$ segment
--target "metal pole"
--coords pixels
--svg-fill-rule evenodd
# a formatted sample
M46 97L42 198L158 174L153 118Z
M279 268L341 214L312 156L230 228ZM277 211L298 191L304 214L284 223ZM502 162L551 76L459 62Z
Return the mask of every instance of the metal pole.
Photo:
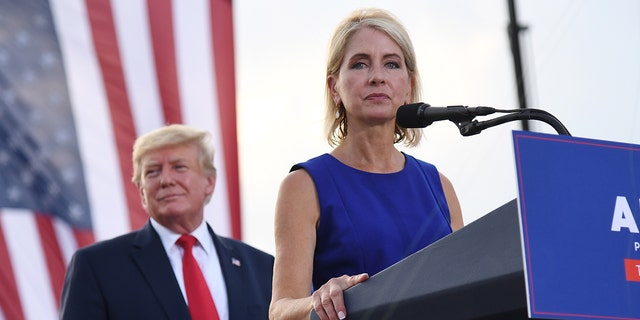
M520 26L518 23L516 15L515 0L508 0L510 22L508 26L508 32L513 59L514 64L514 68L517 86L519 106L522 110L527 108L527 103L525 85L523 73L519 36L520 31L526 30L526 27ZM525 131L529 131L529 127L528 120L522 120L522 129Z

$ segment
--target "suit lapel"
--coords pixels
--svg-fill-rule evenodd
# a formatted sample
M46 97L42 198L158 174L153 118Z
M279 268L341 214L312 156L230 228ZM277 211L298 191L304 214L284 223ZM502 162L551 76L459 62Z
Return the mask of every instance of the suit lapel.
M189 319L190 317L187 305L182 294L163 246L159 237L148 221L144 227L140 230L133 244L132 257L140 269L142 274L146 279L149 285L167 314L169 319Z
M244 269L243 262L232 247L227 244L215 234L209 225L207 224L208 230L212 237L218 255L220 260L221 269L224 277L227 291L229 314L229 319L245 319L246 311L246 297L243 296L243 288L244 286L242 274Z

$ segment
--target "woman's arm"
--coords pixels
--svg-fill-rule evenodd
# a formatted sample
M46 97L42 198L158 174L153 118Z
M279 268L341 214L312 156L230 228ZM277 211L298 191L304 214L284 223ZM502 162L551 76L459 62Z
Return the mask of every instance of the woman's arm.
M350 287L367 279L369 275L363 274L352 276L343 276L332 279L312 293L312 283L313 263L316 240L316 230L320 215L319 203L314 183L308 173L304 170L298 170L289 174L281 184L276 205L274 229L276 248L272 296L269 315L270 319L309 319L311 309L315 310L320 319L344 319L346 312L343 297L343 291Z
M281 184L276 204L274 224L275 246L276 244L272 298L270 309L270 319L308 319L312 306L311 296L313 260L315 246L316 226L319 220L319 205L314 183L308 173L304 170L296 170L288 175Z
M440 173L441 184L442 184L446 200L447 201L450 213L451 226L453 231L456 231L462 228L464 225L460 204L453 186L449 179L444 175Z

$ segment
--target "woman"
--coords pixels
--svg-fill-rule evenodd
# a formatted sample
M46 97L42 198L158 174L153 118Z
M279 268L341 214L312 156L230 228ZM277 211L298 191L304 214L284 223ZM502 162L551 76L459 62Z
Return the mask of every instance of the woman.
M398 106L420 101L420 87L413 46L403 26L388 12L376 9L356 11L338 26L330 44L326 88L328 142L335 147L331 152L294 166L281 185L276 206L275 221L276 254L270 319L307 319L313 309L321 319L345 319L347 311L344 306L343 291L463 226L461 211L455 192L449 180L433 166L396 150L395 143L417 146L421 137L420 130L399 128L394 120Z

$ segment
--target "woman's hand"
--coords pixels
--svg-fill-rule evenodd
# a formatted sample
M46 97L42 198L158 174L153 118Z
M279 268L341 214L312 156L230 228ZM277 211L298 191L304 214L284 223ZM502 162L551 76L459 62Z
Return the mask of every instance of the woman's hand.
M351 276L344 275L340 277L331 279L312 294L312 305L313 309L321 320L334 320L339 319L341 320L346 318L346 308L344 304L343 291L351 287L368 279L370 277L365 273L362 274Z

